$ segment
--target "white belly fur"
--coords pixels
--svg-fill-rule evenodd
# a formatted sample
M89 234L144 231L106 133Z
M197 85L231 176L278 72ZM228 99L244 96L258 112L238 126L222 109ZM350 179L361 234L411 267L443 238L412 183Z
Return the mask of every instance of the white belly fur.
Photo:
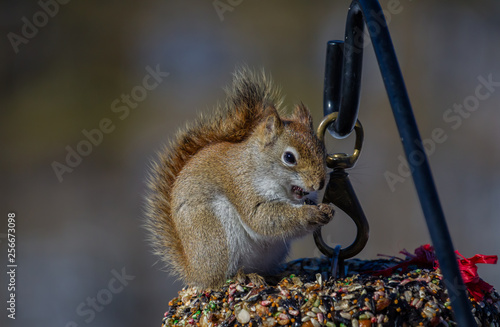
M289 250L289 245L287 240L282 239L269 241L266 237L256 233L242 221L237 211L230 201L223 195L217 195L213 201L212 205L214 212L218 213L218 217L225 230L229 251L228 277L232 276L241 268L247 273L256 272L254 273L268 274L273 272L287 255Z

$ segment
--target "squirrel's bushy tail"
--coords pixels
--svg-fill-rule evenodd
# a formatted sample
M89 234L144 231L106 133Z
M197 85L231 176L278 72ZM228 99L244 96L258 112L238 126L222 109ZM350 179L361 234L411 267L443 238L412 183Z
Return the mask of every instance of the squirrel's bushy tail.
M266 107L273 106L279 110L282 102L278 90L273 87L270 80L263 72L255 73L246 68L241 68L234 73L232 86L226 89L227 98L223 106L219 105L211 115L200 115L196 121L177 133L176 139L158 153L158 159L153 163L148 182L149 192L147 198L146 227L149 232L149 239L152 244L154 253L168 266L172 268L174 274L184 279L186 272L182 270L187 264L182 243L178 236L175 224L171 216L171 210L172 188L177 176L191 157L209 144L221 142L240 142L245 140L259 122Z

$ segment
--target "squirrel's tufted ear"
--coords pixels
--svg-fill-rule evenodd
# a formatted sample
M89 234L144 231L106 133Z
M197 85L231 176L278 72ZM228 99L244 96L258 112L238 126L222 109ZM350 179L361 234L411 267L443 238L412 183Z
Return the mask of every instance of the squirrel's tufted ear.
M268 145L273 143L277 137L281 134L283 127L283 123L277 111L272 105L266 108L264 115L262 130L261 131L261 139L264 145Z
M292 119L299 121L301 123L306 125L312 129L313 129L313 126L312 117L309 111L303 103L299 103L301 104L296 105L292 117Z

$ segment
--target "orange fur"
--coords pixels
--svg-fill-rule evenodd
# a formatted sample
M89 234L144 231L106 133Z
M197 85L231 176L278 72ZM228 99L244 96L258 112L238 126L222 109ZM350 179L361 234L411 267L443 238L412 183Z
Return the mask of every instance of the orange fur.
M272 88L270 80L264 73L256 74L245 68L234 73L232 88L226 90L227 98L224 106L219 106L209 117L201 114L195 122L177 133L176 138L169 146L158 152L158 162L154 162L148 182L149 192L147 199L147 214L146 227L149 231L149 240L152 244L154 254L158 255L166 266L171 267L176 275L185 280L187 272L182 268L187 266L184 250L176 232L175 222L171 218L171 206L172 188L177 177L184 166L196 153L210 144L224 142L238 143L246 139L261 120L268 105L279 109L282 102L278 90Z
M279 113L281 102L279 95L264 74L255 74L245 68L235 73L232 87L228 90L225 105L219 107L209 116L200 115L196 121L179 132L173 142L159 153L150 175L146 227L155 252L168 267L186 283L201 287L216 287L241 270L247 273L270 273L287 255L290 241L327 223L333 217L334 207L325 204L313 205L306 203L305 196L322 188L326 177L325 156L324 146L314 133L311 115L304 105L298 105L290 118L283 119Z

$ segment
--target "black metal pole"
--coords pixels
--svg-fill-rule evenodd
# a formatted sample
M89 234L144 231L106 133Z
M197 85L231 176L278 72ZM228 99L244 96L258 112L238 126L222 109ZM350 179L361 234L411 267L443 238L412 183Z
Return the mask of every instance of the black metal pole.
M338 112L338 117L328 128L329 132L337 138L345 138L350 134L356 124L359 107L359 100L361 80L363 51L364 25L362 10L349 10L346 22L345 35L345 43L342 41L329 41L327 44L327 53L325 74L324 95L324 114L325 116L333 112Z
M452 242L430 169L427 157L424 151L405 85L383 13L379 3L375 0L353 0L350 10L362 10L364 17L372 42L395 119L401 139L412 174L414 182L440 266L452 305L456 321L459 326L477 326L471 312L471 306L467 296L466 289L460 274Z
M327 46L325 68L324 93L324 117L334 112L339 112L341 99L343 72L343 62L344 42L342 41L335 40L327 42ZM334 128L335 124L330 124L328 130L337 138L337 134Z

